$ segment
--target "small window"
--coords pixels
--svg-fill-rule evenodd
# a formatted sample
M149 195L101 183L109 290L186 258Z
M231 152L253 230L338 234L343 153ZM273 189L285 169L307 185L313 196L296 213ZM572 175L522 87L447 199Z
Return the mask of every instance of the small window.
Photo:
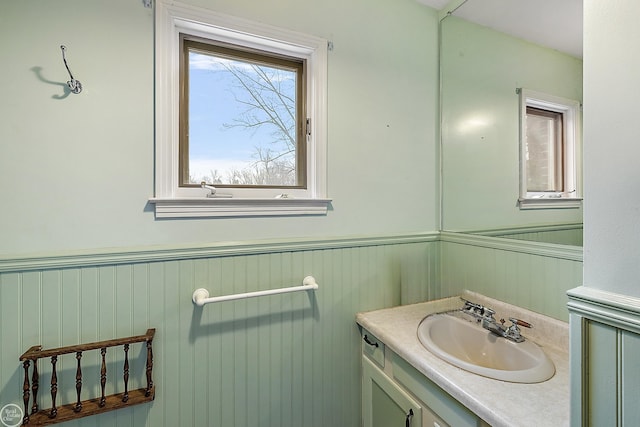
M521 209L540 208L579 207L581 199L580 179L579 102L522 89L520 93L521 100L520 183L520 193L519 204Z
M306 124L304 91L305 73L305 61L238 46L219 43L213 40L194 38L181 34L181 46L180 82L181 88L180 115L180 187L200 187L202 181L219 188L248 187L280 188L284 191L293 188L306 188Z
M563 114L559 112L526 106L526 138L525 149L527 177L527 193L533 193L537 192L548 193L565 192L564 179L565 168L564 163L564 145Z
M155 207L156 218L181 217L323 215L327 213L331 200L327 198L327 40L167 0L156 2L155 153L155 196L149 200Z

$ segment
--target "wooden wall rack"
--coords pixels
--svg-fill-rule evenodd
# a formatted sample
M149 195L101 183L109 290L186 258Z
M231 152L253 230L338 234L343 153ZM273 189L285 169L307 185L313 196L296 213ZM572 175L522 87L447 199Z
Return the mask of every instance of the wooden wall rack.
M142 335L44 350L39 346L30 347L20 358L24 369L23 395L24 409L23 425L36 426L50 425L152 401L155 396L155 387L152 380L153 357L152 348L152 342L156 329L148 329L146 334ZM58 386L56 366L59 355L75 354L77 362L75 384L77 399L75 403L56 405ZM81 394L83 383L81 360L83 353L92 350L100 350L101 358L100 380L101 396L97 398L81 400ZM124 352L123 380L124 386L123 392L105 396L105 385L107 380L106 361L107 348L123 346ZM128 390L129 372L129 345L136 343L146 343L146 387L134 390ZM50 386L52 408L40 410L37 399L39 388L38 359L49 358L52 368ZM29 369L33 361L33 367L30 382Z

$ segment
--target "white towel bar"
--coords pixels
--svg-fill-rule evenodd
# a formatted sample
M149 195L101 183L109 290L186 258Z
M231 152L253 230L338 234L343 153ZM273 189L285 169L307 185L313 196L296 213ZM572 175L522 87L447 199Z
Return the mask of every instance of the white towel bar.
M198 306L202 306L210 303L249 298L261 296L278 294L309 290L314 290L318 289L318 284L313 276L306 276L303 280L303 285L299 286L275 289L245 293L214 297L210 297L208 290L201 288L194 291L192 298L193 303Z

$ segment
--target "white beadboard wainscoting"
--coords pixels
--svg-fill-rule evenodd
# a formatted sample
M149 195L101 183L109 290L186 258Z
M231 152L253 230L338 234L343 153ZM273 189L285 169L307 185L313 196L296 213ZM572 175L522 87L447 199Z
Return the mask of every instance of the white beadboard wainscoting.
M153 345L156 398L154 402L68 423L72 426L174 426L295 427L358 426L361 421L360 339L354 316L358 312L441 298L468 289L561 319L567 319L566 290L581 284L581 250L561 246L488 237L436 232L410 235L312 240L296 240L219 244L203 247L148 248L0 258L0 403L22 404L23 370L17 358L28 348L38 344L48 348L140 334L151 328L157 328ZM274 295L197 307L191 300L194 289L207 288L213 296L266 290L299 283L309 274L320 284L317 291ZM65 404L74 398L74 360L59 363L59 393ZM98 378L92 385L91 374L99 378L98 360L83 360L83 388L97 394ZM134 386L144 381L142 351L132 353L131 380ZM40 399L44 408L48 403L48 367L41 362ZM109 354L108 374L121 371L121 355ZM107 392L117 388L116 380L109 377Z

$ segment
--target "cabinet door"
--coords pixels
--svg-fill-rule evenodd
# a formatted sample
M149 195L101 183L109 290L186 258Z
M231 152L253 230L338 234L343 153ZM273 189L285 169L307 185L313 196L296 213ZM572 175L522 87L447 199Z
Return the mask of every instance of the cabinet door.
M363 427L422 427L422 408L417 402L388 377L366 357L362 358L363 373Z

